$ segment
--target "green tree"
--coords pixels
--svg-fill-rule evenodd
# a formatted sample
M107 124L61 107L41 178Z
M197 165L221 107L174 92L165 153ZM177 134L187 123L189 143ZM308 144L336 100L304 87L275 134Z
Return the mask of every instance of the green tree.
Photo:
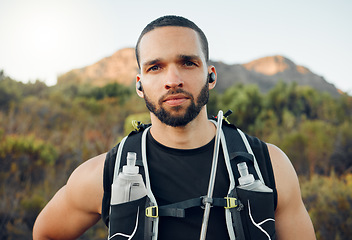
M249 130L251 125L253 125L256 120L262 109L262 96L259 91L259 88L255 85L234 85L225 91L221 97L220 95L219 104L220 108L226 111L230 108L233 112L233 114L229 116L229 120L245 131Z
M265 98L265 105L266 109L270 109L274 112L278 119L278 123L281 124L282 122L282 117L284 109L287 108L288 99L286 93L287 85L283 82L281 81L276 84L274 88L269 91Z
M22 84L15 81L10 78L3 75L2 76L0 80L0 109L8 110L10 103L13 102L19 101L21 97L21 91L22 87L20 85Z
M306 148L304 153L306 157L309 162L310 168L310 176L312 176L315 172L323 174L328 174L330 170L329 161L333 151L334 147L334 141L336 134L336 130L334 126L320 120L315 120L313 121L305 121L300 127L300 132L307 138L306 144Z
M309 168L310 170L309 162L305 153L306 152L308 139L303 133L299 132L295 131L297 132L293 132L286 135L285 136L280 146L282 149L287 155L291 161L297 173L297 174L307 176L309 175Z
M335 142L335 147L331 157L330 160L329 164L337 174L341 175L347 173L352 173L352 130L351 123L347 121L337 127L337 136Z
M321 104L322 95L312 88L307 86L299 86L295 83L288 84L281 81L279 81L274 88L270 90L265 98L265 107L274 111L277 116L279 120L279 124L281 124L283 120L283 115L285 111L291 112L295 117L300 118L302 115L309 119L317 119L318 115L318 108Z

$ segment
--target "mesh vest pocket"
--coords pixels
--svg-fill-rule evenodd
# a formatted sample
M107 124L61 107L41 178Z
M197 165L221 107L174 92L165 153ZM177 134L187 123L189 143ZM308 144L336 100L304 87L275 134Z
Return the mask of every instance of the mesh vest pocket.
M110 216L109 223L110 221L109 232L109 239L117 240L136 239L144 239L145 221L145 208L147 200L147 196L143 197L143 198L121 204L113 205L110 206Z
M259 192L246 190L238 188L237 189L238 196L244 207L241 213L241 217L245 235L247 239L256 240L263 239L267 239L272 240L276 239L275 234L274 197L272 192Z

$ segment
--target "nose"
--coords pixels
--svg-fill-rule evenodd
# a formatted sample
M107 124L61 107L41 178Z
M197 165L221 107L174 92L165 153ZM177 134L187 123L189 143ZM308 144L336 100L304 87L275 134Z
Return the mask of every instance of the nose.
M184 84L184 83L179 71L178 71L177 67L170 67L167 72L166 78L165 81L164 86L166 90L178 88L182 88Z

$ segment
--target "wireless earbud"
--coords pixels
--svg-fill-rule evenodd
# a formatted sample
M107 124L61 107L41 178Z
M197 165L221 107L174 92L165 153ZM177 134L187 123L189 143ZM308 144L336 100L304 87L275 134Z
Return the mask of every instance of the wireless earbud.
M213 83L214 82L216 77L214 72L212 72L209 74L208 81L209 83Z
M139 81L135 84L137 85L137 90L142 91L143 89L141 81Z

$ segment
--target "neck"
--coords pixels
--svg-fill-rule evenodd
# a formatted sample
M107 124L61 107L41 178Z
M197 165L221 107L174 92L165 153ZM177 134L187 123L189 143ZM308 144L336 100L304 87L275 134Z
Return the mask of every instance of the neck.
M209 142L214 138L216 130L214 124L209 121L207 115L206 108L204 107L196 118L189 123L185 126L181 127L172 127L165 124L160 121L155 115L151 114L152 127L150 131L154 139L160 143L168 147L180 149L190 149L197 148L203 146Z

